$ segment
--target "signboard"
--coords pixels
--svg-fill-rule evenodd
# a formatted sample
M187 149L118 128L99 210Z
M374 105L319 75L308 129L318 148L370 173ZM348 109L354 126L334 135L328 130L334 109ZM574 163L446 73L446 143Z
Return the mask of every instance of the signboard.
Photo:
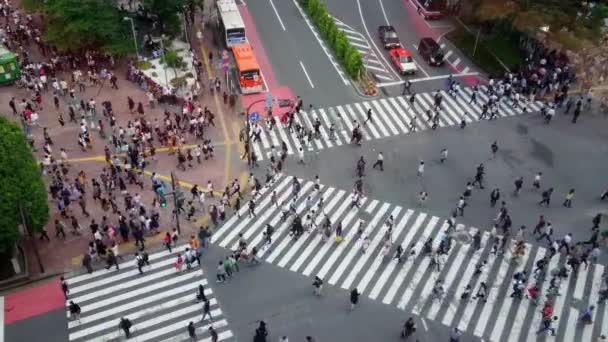
M266 109L270 109L272 106L272 99L273 101L272 94L268 92L267 92L265 96L265 105Z
M253 112L249 114L249 117L250 121L254 123L258 121L259 119L259 113L257 112Z

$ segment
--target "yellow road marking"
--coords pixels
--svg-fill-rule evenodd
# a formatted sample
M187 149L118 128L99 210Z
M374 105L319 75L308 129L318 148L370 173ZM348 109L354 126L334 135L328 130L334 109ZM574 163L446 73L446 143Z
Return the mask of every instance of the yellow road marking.
M208 60L207 53L203 45L204 44L200 44L200 48L202 56L202 59L205 66L205 68L207 72L209 80L212 80L213 78L212 72L213 74L213 72Z

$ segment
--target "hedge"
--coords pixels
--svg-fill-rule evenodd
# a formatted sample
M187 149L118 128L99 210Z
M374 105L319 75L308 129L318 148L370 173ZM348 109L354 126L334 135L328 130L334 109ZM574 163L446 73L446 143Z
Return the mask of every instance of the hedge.
M358 80L363 70L363 60L361 55L358 50L351 45L347 38L345 33L339 30L335 23L334 19L330 16L325 7L320 0L300 0L304 5L305 11L315 24L317 28L334 53L337 58L342 64L348 75L353 79Z

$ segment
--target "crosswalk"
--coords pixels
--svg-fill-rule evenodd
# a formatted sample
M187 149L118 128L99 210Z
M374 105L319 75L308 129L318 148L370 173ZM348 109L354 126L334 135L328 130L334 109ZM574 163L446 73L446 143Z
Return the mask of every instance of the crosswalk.
M69 299L81 306L82 314L79 320L68 319L69 341L118 341L124 339L124 333L117 328L121 316L131 320L132 324L130 341L191 341L186 327L192 320L196 326L197 341L211 342L209 327L213 327L218 334L218 341L231 341L234 337L219 305L200 267L194 267L177 271L174 265L178 253L183 253L186 246L174 248L171 254L167 250L149 255L150 266L143 266L144 274L140 275L134 260L125 261L120 266L120 270L116 271L113 266L110 270L100 270L93 273L75 276L67 279L70 288ZM199 285L203 285L210 304L212 318L201 321L203 310L203 304L195 299Z
M425 241L430 238L436 247L444 236L448 225L445 220L430 214L369 198L361 198L359 209L351 205L350 192L323 185L317 190L312 182L298 179L301 187L296 198L293 187L294 177L279 174L273 183L262 190L255 199L255 217L249 217L247 205L242 206L240 219L236 214L213 234L211 241L219 246L232 249L237 248L240 239L246 239L249 248L258 247L258 258L276 266L311 277L318 276L329 284L346 290L356 287L364 296L452 327L456 326L487 341L537 341L536 331L540 323L539 306L535 306L527 299L518 300L510 297L513 274L522 270L531 274L535 263L549 252L544 248L527 243L527 254L517 263L511 260L511 253L493 255L488 231L482 234L482 247L475 252L470 241L477 228L457 224L452 247L440 263L440 271L431 270L430 258L417 256L400 263L392 257L399 243L407 252L411 246L418 253ZM597 306L594 324L583 327L575 323L580 311L597 301L604 266L592 263L589 268L563 281L555 308L558 332L557 341L589 341L607 332L608 307L605 303ZM310 213L318 227L327 216L335 227L338 222L342 223L344 240L338 244L333 237L326 240L317 231L322 228L310 229L297 239L290 236L290 219L282 220L282 212L290 206L304 219ZM471 285L473 296L477 293L480 282L486 282L489 291L486 304L479 300L461 301L460 296L466 285ZM395 218L392 234L393 247L387 257L382 251L387 232L386 221L391 214ZM432 288L437 279L442 279L447 294L440 300L430 299ZM474 266L484 259L487 263L483 274L474 276ZM275 228L269 245L263 233L268 224ZM565 256L554 256L551 260L551 270L565 261ZM549 286L547 279L542 284L544 294ZM531 286L534 279L529 279L527 286Z
M334 19L337 27L340 31L344 32L350 44L359 51L363 59L364 65L367 71L373 74L382 82L395 81L395 77L388 68L385 63L382 62L376 52L369 43L367 38L361 33L350 26L335 18Z
M364 140L380 139L410 133L410 124L416 116L417 131L430 129L432 125L427 118L426 112L434 106L433 93L421 93L416 95L413 107L409 101L409 97L404 96L376 99L332 107L315 109L295 114L295 122L308 130L313 130L313 125L317 117L321 123L321 137L316 137L309 143L299 140L294 129L290 131L287 124L279 122L272 130L265 129L261 130L260 140L253 143L254 152L260 161L269 158L274 148L278 151L283 141L287 146L288 154L295 154L301 146L305 152L317 151L350 143L351 133L357 123L361 124L365 121L367 109L372 109L372 121L361 126ZM454 96L448 95L446 91L440 90L443 96L442 107L439 117L439 127L445 127L459 125L463 119L467 123L478 121L481 113L483 104L488 102L486 86L480 86L476 102L470 102L472 88L463 88ZM523 114L529 112L536 112L542 109L542 101L528 102L519 106L514 106L507 100L502 100L498 106L498 117L509 117ZM330 137L330 128L333 124L335 131L334 137Z

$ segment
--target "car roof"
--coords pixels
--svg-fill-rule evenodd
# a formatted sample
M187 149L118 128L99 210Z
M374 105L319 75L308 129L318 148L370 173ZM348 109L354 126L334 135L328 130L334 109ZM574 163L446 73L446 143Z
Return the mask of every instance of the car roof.
M424 43L425 45L434 46L438 46L437 42L432 38L428 37L426 37L421 39L421 43Z
M411 56L411 53L407 50L406 49L401 47L402 48L395 48L390 50L390 53L394 53L396 52L400 57L404 56L407 57Z

